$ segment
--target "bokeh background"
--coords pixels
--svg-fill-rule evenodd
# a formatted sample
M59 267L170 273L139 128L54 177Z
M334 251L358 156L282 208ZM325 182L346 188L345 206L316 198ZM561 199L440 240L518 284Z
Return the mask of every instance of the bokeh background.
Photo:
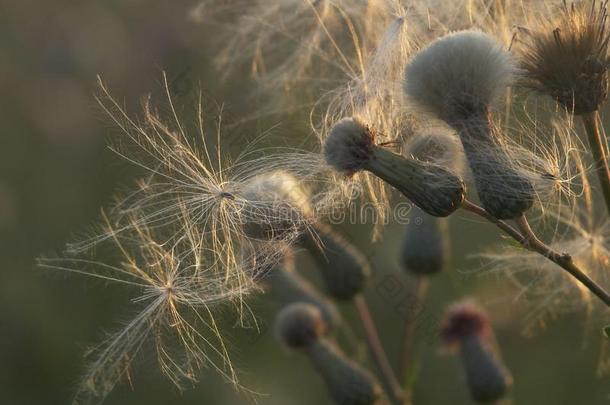
M69 404L83 370L85 349L131 314L125 306L126 293L81 277L36 269L35 257L61 251L66 243L88 230L99 218L100 208L110 204L117 189L134 181L138 172L107 149L107 138L117 134L94 100L97 74L101 75L114 95L132 112L137 112L140 98L148 94L158 95L162 92L161 71L166 72L178 104L191 103L199 89L216 102L225 104L226 121L245 116L253 107L246 80L221 82L211 62L216 27L195 24L188 16L196 1L121 0L74 1L5 0L0 7L0 403L14 405ZM420 372L414 400L418 404L469 404L456 358L440 355L437 342L428 325L436 325L446 304L465 295L475 295L491 311L503 356L516 381L510 397L514 404L610 404L610 379L596 374L601 348L599 325L588 328L584 314L577 313L557 319L532 335L524 333L526 311L519 307L501 281L470 272L480 265L466 256L501 240L492 228L460 216L451 222L453 253L450 271L434 279L426 302L416 344L421 353ZM321 381L301 355L291 354L277 344L269 327L275 307L262 297L252 302L260 316L262 334L227 326L244 385L261 394L254 397L260 404L330 404ZM411 292L411 282L400 272L396 253L404 226L391 224L379 242L371 244L369 228L344 226L339 229L367 253L376 269L368 295L389 353L398 352L404 309L401 305ZM253 401L238 395L212 371L202 371L199 384L181 393L159 375L153 359L147 359L137 371L132 385L123 384L107 398L105 404L239 404ZM306 115L295 114L283 117L268 117L250 122L250 135L273 126L274 136L298 144L308 135ZM365 359L364 347L352 344L359 331L355 321L353 329L342 338L354 358ZM356 317L348 306L341 307L348 322ZM298 257L303 270L312 266L304 255Z

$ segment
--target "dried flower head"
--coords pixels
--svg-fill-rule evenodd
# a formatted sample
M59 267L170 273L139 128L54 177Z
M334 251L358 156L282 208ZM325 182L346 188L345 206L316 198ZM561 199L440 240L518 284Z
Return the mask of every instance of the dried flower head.
M578 115L597 111L608 95L608 75L607 71L610 61L608 50L610 37L607 24L607 0L570 3L564 1L558 16L551 19L545 15L533 24L531 29L527 30L522 53L522 64L528 85L537 90L552 97L568 111Z
M357 117L351 117L340 120L332 129L325 143L324 151L327 162L337 170L349 175L360 170L367 170L397 189L416 205L429 214L435 216L448 216L461 205L464 193L464 185L460 177L443 167L430 163L420 161L395 154L375 144L375 133Z

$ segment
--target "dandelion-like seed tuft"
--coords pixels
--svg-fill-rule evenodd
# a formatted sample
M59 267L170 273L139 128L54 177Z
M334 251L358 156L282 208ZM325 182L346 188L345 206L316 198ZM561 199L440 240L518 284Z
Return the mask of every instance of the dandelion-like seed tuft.
M609 49L610 33L608 29L607 8L608 0L563 4L557 18L542 17L536 21L535 27L525 32L525 40L522 49L522 65L528 85L534 89L553 98L569 112L579 115L597 111L608 95L608 67L610 63Z

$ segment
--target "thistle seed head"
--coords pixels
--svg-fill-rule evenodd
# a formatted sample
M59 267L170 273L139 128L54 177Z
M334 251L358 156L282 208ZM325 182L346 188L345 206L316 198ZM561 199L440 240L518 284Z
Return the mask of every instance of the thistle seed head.
M552 97L568 111L578 115L597 111L608 95L608 66L610 62L608 51L610 36L607 24L607 0L567 4L565 1L557 18L544 17L537 22L536 27L526 33L526 39L522 51L522 64L528 85L534 89Z
M459 31L438 39L416 54L406 70L404 90L408 97L423 109L451 125L469 117L485 115L493 102L498 98L510 83L516 70L515 63L509 52L503 49L502 45L489 35L478 31Z
M245 231L248 236L258 239L284 239L287 233L296 233L302 231L313 217L313 211L309 201L309 197L296 178L287 172L278 170L270 173L266 173L255 177L248 182L242 191L242 196L247 202L244 206L243 213L245 221Z
M275 324L276 333L280 341L287 345L288 347L296 349L310 346L321 338L326 332L326 325L319 309L315 305L304 303L293 303L281 310L276 319Z
M324 144L324 153L327 163L338 171L346 174L351 175L363 169L366 163L372 156L374 144L374 134L370 128L357 117L348 117L340 120L333 126Z

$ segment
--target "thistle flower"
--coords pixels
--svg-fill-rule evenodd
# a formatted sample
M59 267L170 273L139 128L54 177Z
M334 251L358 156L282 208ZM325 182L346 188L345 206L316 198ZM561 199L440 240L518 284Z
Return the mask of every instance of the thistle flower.
M429 214L435 216L448 216L459 207L463 199L464 187L462 180L449 170L437 165L418 161L395 154L375 144L375 133L357 117L351 117L340 120L333 128L325 143L324 153L327 163L337 170L348 175L363 170L371 172L397 189L417 206Z
M568 111L578 115L589 113L598 110L608 96L608 75L607 71L610 61L608 50L610 36L607 25L607 0L572 3L563 2L559 15L555 18L544 17L532 24L533 29L527 31L522 52L522 64L528 85L540 92L549 95Z
M499 219L515 219L532 206L534 199L534 191L529 181L513 166L505 148L501 133L494 127L491 115L491 107L509 86L516 69L513 58L490 36L478 31L462 31L440 38L418 53L407 68L404 88L407 95L420 107L444 121L458 133L475 179L476 188L483 206L491 214Z
M214 369L233 384L237 385L237 374L231 364L228 351L214 313L219 308L234 307L244 309L244 297L257 288L254 284L245 285L243 279L227 278L226 274L239 274L239 272L228 272L215 264L214 259L209 260L215 253L208 250L199 232L188 232L178 243L169 247L160 242L153 229L143 226L134 220L129 232L115 233L113 224L107 223L108 232L113 235L111 248L122 256L122 264L116 265L78 258L54 259L40 259L38 266L86 275L119 286L129 287L135 293L129 304L137 309L135 316L88 353L92 360L75 397L75 403L87 403L105 398L120 380L130 379L131 369L136 359L145 353L146 349L152 349L156 354L160 369L175 385L182 389L185 382L196 382L197 372L203 366Z
M341 316L339 310L333 302L320 294L313 285L297 273L295 269L294 255L289 253L284 256L283 261L271 272L262 281L269 286L272 294L282 304L287 305L291 303L300 302L314 305L320 312L328 329L332 330L337 328L341 322Z
M309 358L318 372L322 376L333 399L339 405L369 405L379 403L381 396L381 390L379 385L372 375L355 363L349 360L341 350L331 341L323 337L325 330L321 313L316 307L309 304L292 304L282 310L276 319L276 329L279 339L290 348L302 350Z
M506 369L501 363L491 344L492 332L487 315L480 309L470 302L460 302L453 305L448 309L441 327L441 335L446 345L459 351L469 390L474 401L481 403L493 403L503 397L512 382L510 375Z

